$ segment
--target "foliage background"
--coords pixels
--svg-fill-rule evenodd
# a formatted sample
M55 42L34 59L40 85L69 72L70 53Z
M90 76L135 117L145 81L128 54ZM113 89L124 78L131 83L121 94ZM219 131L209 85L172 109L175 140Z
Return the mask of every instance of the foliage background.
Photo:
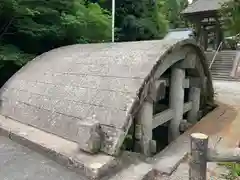
M228 1L222 5L222 10L221 8L220 14L223 18L224 16L224 26L226 30L229 34L229 35L233 35L233 36L240 33L240 1L238 0L230 0L232 1Z
M230 36L234 37L233 42L236 43L240 43L240 1L238 0L232 0L225 2L222 6L222 8L220 12L220 16L224 17L223 22L223 26L225 30L225 36Z
M40 0L0 0L0 86L20 68L35 56L54 48L61 46L78 43L107 42L111 40L111 12L112 0ZM178 13L187 5L188 0L116 0L116 20L115 24L116 28L116 41L135 41L155 39L160 39L165 35L169 28L175 28L184 26L184 23Z

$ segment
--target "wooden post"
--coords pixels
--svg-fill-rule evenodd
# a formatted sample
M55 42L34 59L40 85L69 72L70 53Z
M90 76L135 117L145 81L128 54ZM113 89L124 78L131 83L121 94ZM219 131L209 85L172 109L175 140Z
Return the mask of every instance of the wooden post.
M141 110L139 111L138 118L139 123L141 126L141 141L140 139L141 150L146 156L150 156L152 153L153 147L151 143L152 143L152 131L153 113L153 102L147 101L145 101L142 106Z
M201 24L199 19L199 23L197 20L196 27L196 37L197 35L196 39L198 43L199 43L201 35Z
M169 142L170 142L176 139L180 134L179 129L180 123L183 118L184 100L184 86L185 74L185 70L183 69L174 67L172 70L171 75L170 95L170 109L172 109L174 114L173 113L173 118L170 122L169 131L169 136L168 138Z
M208 136L204 134L198 133L193 133L195 134L191 134L191 159L189 165L190 166L189 171L189 180L206 180L207 166L207 160L208 142Z
M156 93L156 97L155 102L159 102L157 101L164 99L166 94L166 88L167 80L157 80L155 83L156 88L157 92Z
M215 36L216 40L216 50L222 41L223 39L223 38L221 30L221 24L217 18L216 19L216 38Z
M199 117L198 116L200 105L200 97L201 89L196 87L191 87L189 93L189 101L192 101L192 108L188 113L188 122L193 123L193 124L197 122Z
M204 26L203 38L203 42L204 50L207 50L208 48L208 32L206 28Z

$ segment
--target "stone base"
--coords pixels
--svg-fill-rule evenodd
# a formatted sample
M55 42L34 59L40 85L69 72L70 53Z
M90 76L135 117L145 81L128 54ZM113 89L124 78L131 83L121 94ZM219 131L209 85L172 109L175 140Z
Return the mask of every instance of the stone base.
M101 145L100 125L99 122L95 121L82 121L78 123L79 128L78 131L78 135L79 139L77 141L78 144L81 150L82 150L89 153L97 153L100 151Z
M134 180L150 180L155 178L157 173L161 174L163 172L161 169L157 169L155 163L145 163L145 158L140 155L141 154L127 152L123 153L119 158L107 155L101 154L89 154L84 152L80 150L78 144L54 135L26 125L0 115L0 135L5 136L18 143L28 147L39 153L40 153L73 170L76 171L90 179L99 179L104 177L104 179L117 180L119 179L124 180L128 180L134 177ZM172 160L172 166L177 167ZM168 161L168 158L164 159ZM113 176L111 175L116 174Z
M68 167L91 179L98 179L104 176L108 173L110 168L111 171L119 166L121 162L118 158L112 156L101 154L92 155L94 154L88 154L80 150L78 144L74 142L69 141L62 138L35 128L18 122L0 115L0 135L8 137L8 138L32 149L37 152L47 156L61 164Z
M134 153L124 154L118 158L101 154L94 155L85 153L79 150L78 144L61 138L57 136L41 131L37 129L20 123L11 119L0 116L0 136L3 135L53 159L59 163L81 173L91 179L98 179L104 176L104 180L127 180L131 179L142 180L151 180L152 177L162 178L164 175L171 176L172 174L185 158L190 149L189 134L196 132L201 132L207 134L215 133L222 129L225 121L229 123L229 119L226 120L226 116L233 117L235 111L233 108L220 104L217 108L206 116L194 126L179 137L162 151L152 158L146 160L145 157L138 157L140 154ZM210 144L217 144L210 141ZM220 122L222 123L215 123Z

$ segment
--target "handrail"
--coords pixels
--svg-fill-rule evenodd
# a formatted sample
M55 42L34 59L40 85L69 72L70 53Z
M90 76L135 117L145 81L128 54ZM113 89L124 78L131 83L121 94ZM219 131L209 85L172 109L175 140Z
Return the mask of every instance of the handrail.
M238 68L240 65L240 52L238 51L237 50L236 56L234 60L233 67L232 65L232 70L230 74L230 76L234 78L236 76L238 69Z
M209 66L209 69L211 69L212 65L214 62L219 51L223 44L223 40L219 45L217 49L211 62Z

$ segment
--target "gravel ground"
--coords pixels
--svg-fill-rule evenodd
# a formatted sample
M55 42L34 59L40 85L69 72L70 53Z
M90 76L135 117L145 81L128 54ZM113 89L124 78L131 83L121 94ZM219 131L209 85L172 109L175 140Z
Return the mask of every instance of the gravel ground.
M215 89L216 97L217 100L222 102L226 104L233 105L240 105L240 82L222 81L214 81L213 84Z
M65 168L53 161L31 150L12 141L4 137L0 136L0 179L3 180L87 180L81 177L77 174Z

